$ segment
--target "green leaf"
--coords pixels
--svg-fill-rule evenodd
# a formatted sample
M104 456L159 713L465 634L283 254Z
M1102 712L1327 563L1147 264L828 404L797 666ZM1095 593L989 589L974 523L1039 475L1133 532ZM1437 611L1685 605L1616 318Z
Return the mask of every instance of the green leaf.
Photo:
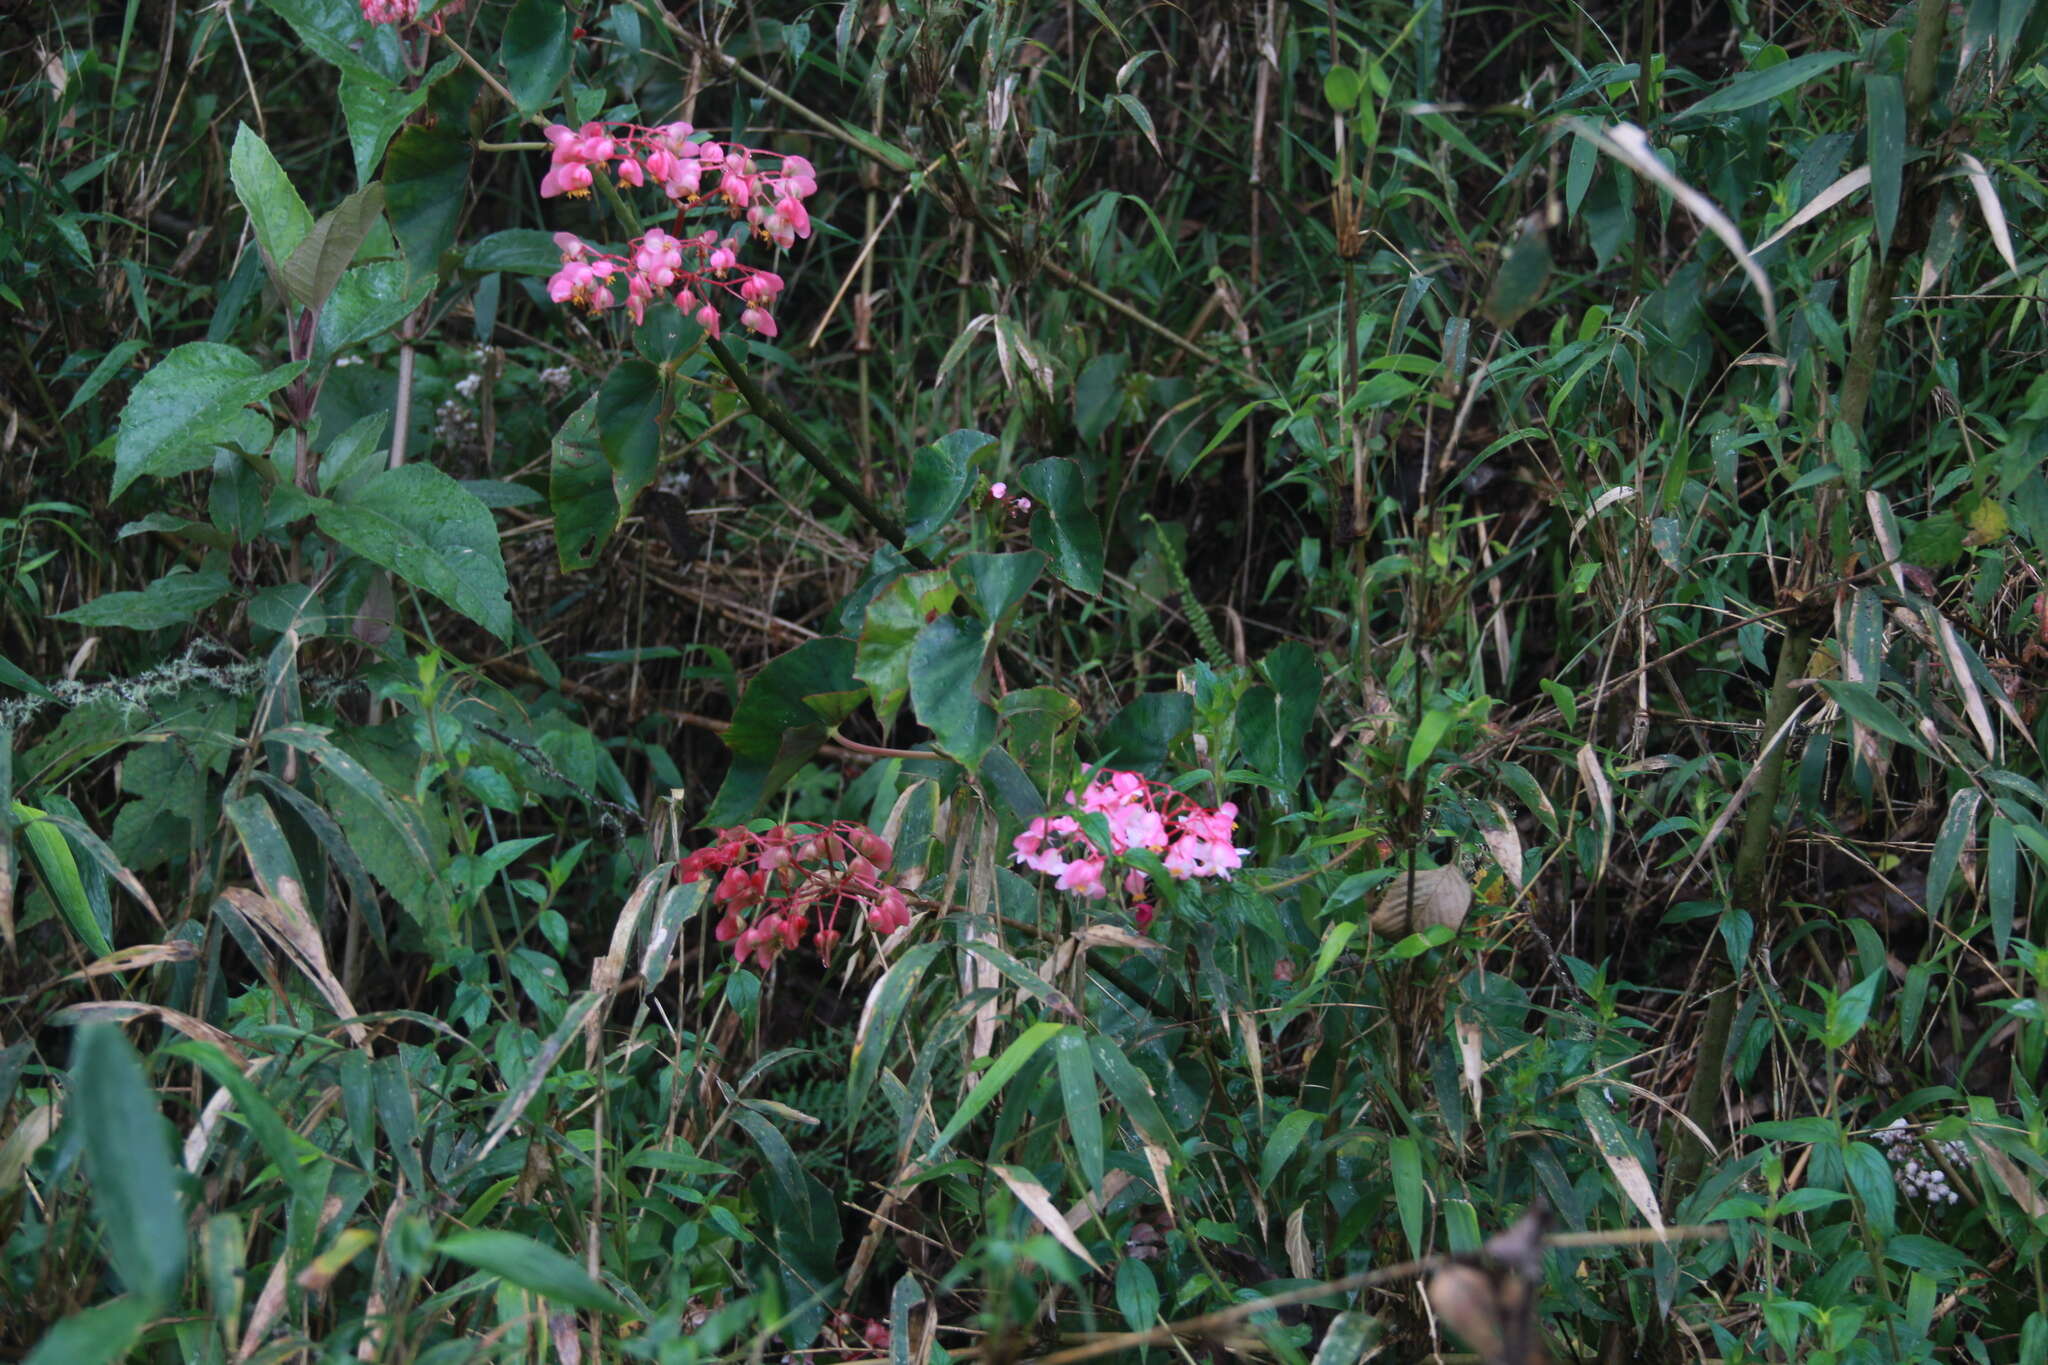
M246 211L273 279L279 279L282 266L313 227L312 215L260 135L244 123L238 129L230 154L229 175L236 194Z
M1987 899L1992 919L1995 952L1999 960L2003 959L2012 936L2016 901L2017 852L2014 824L2003 815L1995 815L1988 822L1986 869Z
M127 1360L146 1326L156 1314L156 1306L145 1296L129 1293L64 1318L49 1330L27 1357L24 1365L108 1365Z
M854 641L835 636L809 641L767 663L746 687L723 738L736 757L705 820L712 825L732 825L748 818L763 800L807 762L826 737L828 725L838 723L865 695L852 675L855 652Z
M536 229L505 229L485 236L465 249L463 263L465 269L481 273L498 271L537 276L551 276L561 266L561 249L555 244L552 233Z
M871 600L863 616L854 675L869 688L872 704L885 729L891 726L898 711L909 694L913 645L929 620L949 612L958 596L958 585L945 571L935 571L907 574L892 581Z
M370 182L391 138L426 101L434 85L460 62L451 56L440 63L412 90L399 89L381 78L345 69L339 85L339 98L358 181Z
M457 221L464 201L471 151L467 138L443 126L407 125L392 142L386 158L383 181L392 228L407 257L411 280L437 274L442 256L453 245Z
M375 338L390 330L419 308L432 294L435 283L431 278L408 285L406 263L393 260L375 262L349 269L343 274L317 319L314 354L321 360L330 359L347 348Z
M315 221L285 261L282 270L284 283L294 300L303 307L318 308L325 303L381 215L383 204L382 185L373 183L345 198L341 204Z
M1335 65L1325 75L1323 81L1323 91L1327 103L1334 112L1347 113L1353 110L1365 85L1358 71L1348 65Z
M1506 250L1497 269L1483 309L1485 316L1504 331L1540 302L1551 273L1553 262L1546 235L1540 227L1526 232ZM1389 374L1376 377L1385 381L1399 378Z
M378 474L344 502L321 503L314 514L322 530L349 549L449 604L502 639L510 638L512 622L507 580L495 523L485 505L446 474L426 464L409 464Z
M1823 690L1838 704L1845 715L1875 733L1924 755L1933 756L1926 743L1880 702L1875 684L1828 680L1821 683Z
M996 554L967 554L957 557L949 567L952 577L961 587L969 603L995 632L1006 628L1046 564L1045 556L1037 550Z
M1881 1237L1889 1238L1895 1229L1897 1191L1893 1170L1886 1156L1869 1142L1851 1142L1842 1156L1849 1186L1861 1204L1872 1229Z
M1127 1255L1118 1262L1115 1281L1115 1295L1118 1309L1133 1332L1147 1331L1156 1326L1161 1303L1160 1290L1152 1270L1144 1261Z
M909 691L913 709L920 723L930 728L938 747L970 770L977 769L996 736L996 712L979 694L979 682L993 630L984 624L943 615L923 626L912 646L909 664Z
M1088 1043L1096 1072L1116 1102L1116 1109L1129 1118L1144 1140L1174 1156L1179 1156L1179 1142L1159 1104L1151 1083L1113 1040L1100 1034L1089 1035Z
M171 1046L169 1053L193 1062L230 1093L248 1128L287 1186L303 1196L324 1189L324 1182L317 1180L312 1169L299 1163L297 1142L274 1106L220 1049L211 1043L191 1041Z
M146 348L147 343L140 339L130 338L114 346L95 366L92 372L80 386L66 406L62 416L68 418L96 396L123 370L136 355Z
M1282 1170L1308 1134L1327 1117L1320 1112L1309 1110L1293 1110L1279 1120L1268 1139L1260 1162L1260 1188L1271 1191Z
M1440 709L1429 709L1423 716L1411 740L1404 766L1404 780L1413 776L1430 758L1449 727L1452 717L1448 711Z
M1370 1314L1359 1311L1348 1311L1339 1314L1331 1324L1314 1358L1313 1365L1360 1365L1372 1357L1368 1354L1381 1337L1381 1324Z
M178 567L150 583L144 590L111 592L51 618L93 628L120 628L151 630L189 622L231 590L230 580L219 570Z
M1097 444L1121 412L1123 404L1122 379L1128 364L1128 358L1120 353L1097 355L1082 371L1076 382L1073 407L1075 426L1082 439L1092 445Z
M59 826L41 810L16 800L11 802L11 813L21 828L45 886L65 920L96 959L113 952L107 925L103 924L84 885L74 853Z
M389 26L373 26L363 18L359 4L346 0L265 0L271 10L284 19L308 50L341 69L342 75L393 86L392 76L400 61L395 36ZM388 71L370 59L372 54L387 57Z
M172 350L137 383L122 411L114 444L115 475L110 497L117 498L140 476L170 477L211 467L213 446L233 435L246 406L260 401L297 377L306 367L299 362L264 372L257 362L233 347L205 342L191 342Z
M1803 55L1760 71L1750 71L1730 81L1720 89L1682 111L1677 117L1684 119L1737 112L1794 90L1834 67L1850 60L1855 54L1843 51L1827 51Z
M1865 76L1869 162L1871 170L1872 199L1880 253L1888 251L1899 212L1906 152L1905 103L1901 78L1873 73Z
M48 699L54 699L54 694L38 680L4 657L0 655L0 683L30 694ZM0 787L0 798L4 798L6 794L4 787Z
M1893 1236L1885 1246L1885 1259L1945 1278L1957 1276L1977 1263L1950 1244L1925 1235L1907 1233Z
M600 445L613 477L613 489L619 518L629 514L636 497L653 481L660 454L659 419L663 403L663 389L659 370L645 360L627 359L615 366L598 390L594 414Z
M1055 1039L1055 1057L1065 1116L1083 1178L1091 1190L1102 1189L1105 1177L1105 1153L1100 1095L1095 1071L1087 1040L1078 1033L1068 1030Z
M611 468L604 455L596 428L596 395L591 396L566 419L551 441L549 492L558 560L565 572L581 571L593 565L618 524L618 507Z
M905 544L919 544L950 520L975 481L974 456L996 444L996 438L975 430L962 428L918 449L912 456L910 476L905 499L906 517Z
M1036 461L1021 472L1018 482L1036 501L1031 520L1031 544L1050 555L1054 575L1078 591L1091 596L1101 591L1104 564L1102 536L1076 463L1063 457Z
M927 1157L934 1156L949 1143L992 1102L1007 1084L1041 1047L1060 1033L1067 1026L1051 1021L1041 1021L1030 1026L988 1067L930 1146Z
M1419 1145L1414 1137L1392 1138L1389 1144L1389 1163L1399 1219L1412 1254L1421 1257L1425 1248L1427 1198Z
M435 1251L496 1276L551 1301L593 1311L625 1316L629 1311L623 1303L586 1274L583 1268L564 1254L530 1239L507 1231L484 1229L444 1237L434 1244Z
M507 20L499 59L508 76L507 85L521 113L532 114L548 106L557 96L570 67L570 12L559 0L518 0Z
M1139 696L1117 713L1101 731L1100 742L1103 762L1114 761L1118 766L1154 773L1164 766L1170 747L1189 731L1193 723L1193 698L1184 692L1151 692Z
M848 1123L857 1121L868 1089L872 1086L883 1064L885 1051L928 965L946 945L934 941L913 946L898 959L871 989L857 1028L848 1065Z
M1845 990L1828 1006L1822 1040L1827 1047L1834 1049L1845 1047L1861 1030L1867 1022L1875 999L1882 972L1873 972Z
M70 1116L83 1136L95 1212L116 1270L129 1290L152 1305L172 1304L182 1280L187 1251L186 1227L178 1193L179 1173L170 1156L169 1133L141 1060L115 1025L87 1023L78 1029L70 1081Z

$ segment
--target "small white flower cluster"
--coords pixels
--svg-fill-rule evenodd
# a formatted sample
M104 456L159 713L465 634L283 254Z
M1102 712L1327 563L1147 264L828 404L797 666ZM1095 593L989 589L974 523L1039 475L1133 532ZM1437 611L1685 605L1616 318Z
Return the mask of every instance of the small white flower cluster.
M1937 1163L1936 1155L1953 1167L1968 1163L1969 1153L1966 1144L1959 1140L1931 1143L1924 1139L1901 1117L1874 1133L1872 1138L1883 1148L1894 1167L1894 1177L1901 1191L1909 1197L1918 1197L1932 1204L1955 1204L1959 1197L1942 1165Z
M572 369L567 365L557 365L540 370L538 377L550 401L558 401L566 395L574 377Z

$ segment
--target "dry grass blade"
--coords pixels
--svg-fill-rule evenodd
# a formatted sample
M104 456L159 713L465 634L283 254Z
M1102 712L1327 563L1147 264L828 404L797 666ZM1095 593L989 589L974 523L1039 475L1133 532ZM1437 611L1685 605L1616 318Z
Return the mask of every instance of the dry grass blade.
M1778 345L1776 297L1767 275L1753 259L1738 227L1713 201L1671 172L1656 155L1644 130L1630 123L1619 123L1603 130L1592 124L1574 120L1574 129L1580 136L1592 138L1603 151L1664 190L1727 247L1758 294L1773 345Z
M356 1019L359 1013L330 967L323 941L309 922L270 899L246 888L228 888L221 897L283 952L313 985L341 1020L353 1043L367 1050L369 1043L368 1030Z
M2014 274L2018 274L2019 268L2009 226L1994 184L1986 167L1975 155L1964 151L1958 157L1970 182L1992 238L1993 244L2008 267Z
M1057 1209L1046 1189L1028 1171L992 1162L989 1168L996 1174L1039 1223L1070 1253L1099 1273L1101 1268Z
M95 1020L119 1023L142 1017L153 1018L190 1038L217 1046L236 1066L246 1068L250 1062L236 1038L224 1031L193 1016L164 1006L130 1001L108 1001L104 1002L84 1002L66 1007L54 1016L59 1022L82 1023Z
M1871 177L1870 167L1866 165L1846 174L1824 189L1768 237L1762 241L1747 254L1752 257L1759 255L1799 228L1869 184Z

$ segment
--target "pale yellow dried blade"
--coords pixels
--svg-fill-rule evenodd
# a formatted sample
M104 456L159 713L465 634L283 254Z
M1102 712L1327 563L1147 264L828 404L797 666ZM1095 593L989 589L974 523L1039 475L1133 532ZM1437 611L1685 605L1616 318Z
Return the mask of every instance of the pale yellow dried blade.
M1039 1223L1066 1249L1098 1273L1101 1268L1060 1214L1047 1191L1026 1169L991 1163L990 1167Z
M1990 174L1980 159L1964 151L1959 156L1991 235L1994 246L2011 271L2017 275L2019 268L2007 220Z

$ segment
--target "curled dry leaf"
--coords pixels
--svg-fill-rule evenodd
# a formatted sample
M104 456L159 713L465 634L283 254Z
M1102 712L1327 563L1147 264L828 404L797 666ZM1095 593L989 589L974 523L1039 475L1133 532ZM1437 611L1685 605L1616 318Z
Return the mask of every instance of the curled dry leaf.
M1449 866L1399 873L1387 889L1370 919L1375 933L1395 938L1440 925L1460 927L1468 916L1472 900L1471 884L1457 867Z

